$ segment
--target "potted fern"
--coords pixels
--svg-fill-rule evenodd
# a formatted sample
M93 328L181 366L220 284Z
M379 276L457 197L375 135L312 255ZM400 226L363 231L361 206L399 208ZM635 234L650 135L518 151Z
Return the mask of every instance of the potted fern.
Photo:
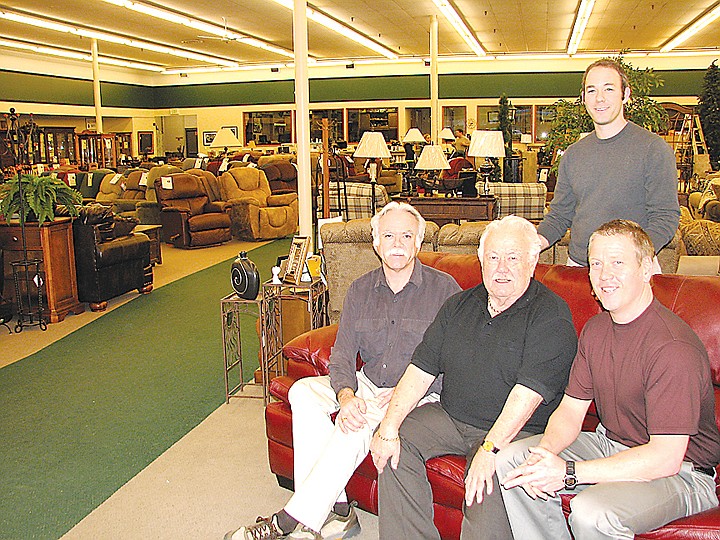
M8 219L16 213L22 223L37 220L39 225L47 221L53 221L55 217L56 207L62 204L67 210L67 214L71 216L78 216L78 209L75 205L82 204L82 196L80 192L67 186L63 181L56 177L50 176L39 176L28 174L19 174L0 185L0 214Z

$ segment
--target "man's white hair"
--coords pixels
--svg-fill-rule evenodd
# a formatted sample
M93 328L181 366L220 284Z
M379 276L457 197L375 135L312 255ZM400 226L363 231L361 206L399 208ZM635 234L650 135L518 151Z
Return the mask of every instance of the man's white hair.
M400 210L408 212L417 220L418 226L417 243L418 247L421 245L424 238L426 226L425 220L417 210L409 204L402 202L392 201L379 210L371 219L371 224L373 243L376 244L379 242L379 232L378 228L380 219L389 212L395 210Z
M492 221L484 230L479 242L478 255L481 260L483 256L486 238L492 233L507 229L518 231L525 235L528 242L530 256L533 257L539 254L541 250L541 242L535 226L530 222L524 218L514 215L510 215L498 220Z

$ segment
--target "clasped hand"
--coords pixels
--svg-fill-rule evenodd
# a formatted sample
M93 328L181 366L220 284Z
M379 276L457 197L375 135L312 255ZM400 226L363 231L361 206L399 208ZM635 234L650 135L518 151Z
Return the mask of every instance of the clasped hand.
M530 454L524 463L512 470L500 481L507 490L520 485L532 499L540 498L546 501L548 497L554 497L558 491L564 488L565 463L563 459L542 447L529 447Z

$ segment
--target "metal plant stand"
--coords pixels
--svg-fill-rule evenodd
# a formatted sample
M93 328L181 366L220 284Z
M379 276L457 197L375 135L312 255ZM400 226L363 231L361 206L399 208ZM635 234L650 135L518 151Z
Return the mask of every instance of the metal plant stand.
M245 386L254 384L243 380L243 360L242 341L240 317L244 315L259 317L260 305L263 298L252 300L242 299L236 294L231 294L221 299L221 307L222 325L225 388L226 403L230 402L230 398L257 398L266 399L264 395L255 395L243 393ZM239 382L233 382L231 387L231 378Z
M15 326L15 332L20 333L25 326L39 326L44 332L47 328L47 324L43 317L43 294L44 276L40 269L43 260L37 259L11 262L12 266L17 305L17 322ZM35 291L37 300L33 298Z

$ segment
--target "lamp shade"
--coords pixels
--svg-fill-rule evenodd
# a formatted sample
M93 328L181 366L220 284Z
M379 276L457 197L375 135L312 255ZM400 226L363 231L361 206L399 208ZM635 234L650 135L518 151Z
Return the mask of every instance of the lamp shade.
M468 151L468 156L481 157L489 157L498 158L505 157L505 149L502 131L491 131L475 130L471 136L471 144Z
M379 132L375 132L365 131L353 155L360 158L390 158L391 155L384 138L383 134Z
M403 143L422 143L426 142L422 133L418 128L410 128L403 139Z
M450 169L450 166L445 156L441 146L433 145L426 145L423 149L421 154L415 166L415 170L433 170Z
M439 134L439 138L442 140L455 140L456 138L451 129L446 127L447 128L443 128Z
M233 132L233 131L228 128L223 127L219 130L209 146L211 148L239 147L243 146L242 145L239 140Z

